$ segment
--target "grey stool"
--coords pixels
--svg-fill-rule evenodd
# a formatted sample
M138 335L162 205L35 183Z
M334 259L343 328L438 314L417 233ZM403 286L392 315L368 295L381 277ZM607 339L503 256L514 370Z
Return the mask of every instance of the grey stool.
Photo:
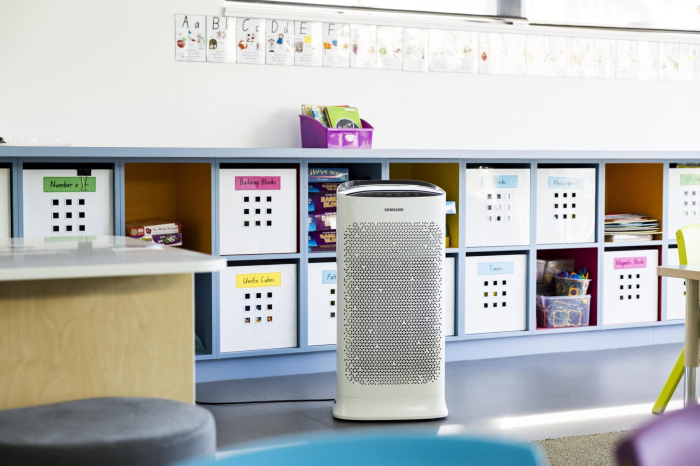
M40 406L0 411L0 462L4 466L88 466L163 466L198 457L214 456L216 447L214 418L209 411L186 403L152 398L95 398Z

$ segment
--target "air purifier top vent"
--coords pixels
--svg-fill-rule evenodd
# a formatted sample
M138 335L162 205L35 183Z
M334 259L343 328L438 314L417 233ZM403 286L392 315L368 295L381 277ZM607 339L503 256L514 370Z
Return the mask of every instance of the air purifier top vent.
M416 197L439 196L445 194L443 190L439 187L430 183L420 181L402 180L393 180L389 181L383 180L369 180L365 181L352 181L344 183L338 187L337 194L339 195L363 197Z

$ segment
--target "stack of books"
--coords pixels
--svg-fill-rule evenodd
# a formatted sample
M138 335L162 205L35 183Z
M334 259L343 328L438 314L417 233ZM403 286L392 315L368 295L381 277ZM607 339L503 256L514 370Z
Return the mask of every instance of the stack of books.
M652 235L661 233L659 226L658 220L649 218L648 216L641 214L611 214L605 216L605 231L606 241L618 242L625 241L652 241Z
M337 189L339 185L349 180L349 170L345 168L309 168L308 182L308 252L324 252L335 251L336 247Z
M182 246L182 228L180 223L159 218L154 218L127 222L126 227L126 236L141 240L169 246Z

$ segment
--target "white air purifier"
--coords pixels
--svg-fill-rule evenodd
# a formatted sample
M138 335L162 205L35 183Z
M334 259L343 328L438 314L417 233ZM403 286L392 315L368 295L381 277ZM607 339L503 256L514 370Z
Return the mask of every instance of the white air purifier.
M445 192L437 186L419 181L355 181L342 184L337 190L337 253L338 283L337 394L333 414L336 418L350 420L401 420L442 418L448 415L445 399L445 341L443 333L443 307L445 303Z

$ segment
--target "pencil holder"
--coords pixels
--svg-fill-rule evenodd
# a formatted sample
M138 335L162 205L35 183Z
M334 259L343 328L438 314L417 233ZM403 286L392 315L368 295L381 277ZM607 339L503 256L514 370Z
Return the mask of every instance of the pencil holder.
M321 148L344 149L372 149L372 137L374 128L367 122L361 119L363 128L349 129L351 128L328 128L314 118L304 115L299 115L301 132L302 148Z

